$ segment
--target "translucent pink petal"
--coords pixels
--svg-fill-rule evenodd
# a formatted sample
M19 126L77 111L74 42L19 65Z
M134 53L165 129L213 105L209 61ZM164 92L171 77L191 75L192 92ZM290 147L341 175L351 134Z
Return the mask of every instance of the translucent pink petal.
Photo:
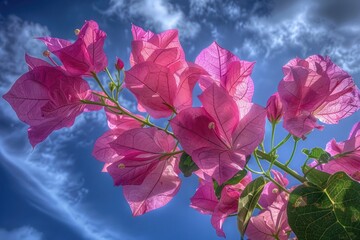
M140 41L133 41L132 44L132 53L131 66L135 66L133 65L146 61L153 62L158 64L162 66L168 66L179 60L180 60L180 52L178 48L159 48L156 46L148 42Z
M202 171L210 176L216 180L220 184L224 183L235 175L238 171L243 169L245 165L246 161L246 156L242 154L238 154L234 151L226 149L202 148L193 151L191 155L193 160Z
M158 155L149 155L144 157L142 153L135 153L133 154L129 154L120 160L110 165L107 170L112 177L116 186L121 185L138 185L142 184L144 180L157 166L160 162Z
M233 143L233 149L236 150L238 154L242 154L246 156L252 154L256 147L262 142L265 132L265 125L266 113L265 109L256 104L255 104L242 101L238 102L239 114L240 119L236 129L235 130L232 135Z
M46 66L50 67L53 66L49 63L41 59L33 57L27 54L25 54L25 60L29 68L29 71L35 68L36 67L42 66Z
M28 132L30 141L33 146L44 140L52 131L65 127L69 127L73 124L76 117L84 111L85 105L81 103L80 99L89 99L88 89L89 90L87 82L80 78L67 76L60 70L54 67L41 66L37 67L21 76L7 93L3 96L11 105L17 114L20 120L30 125Z
M207 74L202 68L195 64L184 61L180 61L178 66L175 67L175 71L174 75L177 85L177 91L174 102L174 107L178 112L188 107L192 107L192 92L194 87L196 83L200 77Z
M121 159L122 158L110 145L111 141L112 142L120 135L126 130L123 129L113 129L106 132L100 137L96 140L92 154L97 160L108 163L112 163L117 161Z
M266 113L264 109L254 104L244 102L239 106L240 118L233 114L233 116L236 120L235 131L231 134L230 143L223 140L227 137L222 134L228 131L216 130L217 121L203 108L189 108L182 111L171 121L171 125L174 132L183 148L192 158L202 171L217 180L220 184L229 179L237 172L243 168L245 164L247 155L250 155L263 139L264 133L265 117ZM227 121L218 120L222 125L227 126L228 121L233 121L233 118ZM205 92L211 94L211 88ZM214 88L220 88L213 84ZM211 115L215 116L214 111Z
M336 142L334 139L329 142L326 147L326 151L330 153L333 157L338 154L343 154L341 156L329 161L329 162L318 167L319 169L332 174L336 172L343 171L345 172L355 179L355 180L360 181L360 121L353 126L351 131L347 140L342 142Z
M360 108L360 95L359 91L350 75L337 66L327 57L325 58L319 55L313 55L304 60L298 58L291 61L285 65L283 70L285 75L279 86L278 91L284 107L284 127L291 133L299 137L303 137L315 127L320 127L316 123L316 119L329 124L336 124L339 120L349 116Z
M214 186L212 181L207 181L200 179L199 180L199 186L194 195L190 200L191 200L190 206L198 211L203 214L211 214L214 212L215 208L219 201L215 195Z
M54 52L66 47L72 44L71 42L63 39L48 37L40 37L38 39L44 42L44 43L47 47L50 52Z
M138 216L161 207L167 204L175 195L178 191L181 183L180 179L174 170L173 163L166 161L161 161L153 171L149 174L146 177L141 185L127 185L123 187L123 192L125 197L129 204L131 209L134 216Z
M127 130L135 128L140 128L142 125L142 123L138 121L133 118L123 114L117 114L107 109L105 109L108 125L109 128L112 129L120 129ZM140 119L145 120L141 115L135 114L134 115Z
M226 185L223 189L221 193L221 197L219 202L215 209L211 219L211 223L216 230L217 235L221 237L225 237L225 233L222 229L222 225L228 216L237 212L238 210L238 204L239 198L242 192L245 188L251 181L251 174L247 174L238 184L234 185Z
M150 31L146 32L141 28L137 26L133 25L132 28L133 38L134 40L132 44L133 49L130 58L130 62L131 66L146 60L153 61L149 59L155 50L163 50L173 48L177 49L177 54L171 57L178 59L185 60L185 55L178 38L178 30L168 30L163 32L159 34L155 34Z
M249 222L246 232L248 239L259 240L273 240L275 235L280 240L287 240L288 236L287 232L291 230L288 224L287 219L286 207L287 205L287 197L281 196L279 195L276 201L272 205L265 209L261 211L259 215L252 217Z
M173 75L169 71L168 69L160 65L150 62L144 62L134 66L128 71L126 71L126 77L125 82L127 87L137 98L139 102L148 112L152 117L156 118L169 117L173 112L173 103L174 99L177 89L175 80Z
M150 31L144 31L141 27L135 26L137 25L132 24L132 28L131 29L133 37L134 40L138 40L147 41L154 35L154 33Z
M41 40L45 43L50 51L60 59L68 73L75 76L80 75L91 75L91 71L97 73L105 69L107 65L107 58L103 50L103 47L106 36L105 32L100 30L97 23L91 20L92 21L86 21L81 29L77 40L73 43L63 40L49 37L39 38Z
M175 146L175 142L172 136L168 135L164 132L156 129L157 128L137 128L126 131L122 134L114 141L110 145L119 155L124 156L135 153L140 153L145 156L143 157L156 155L160 158L162 153L170 152L174 150Z
M278 197L282 192L282 191L277 185L272 182L268 182L265 186L259 200L259 204L264 208L266 208L275 202ZM271 170L274 176L275 181L276 181L284 187L288 186L289 181L288 179L284 177L281 173L275 170Z
M252 72L255 62L239 61L235 61L230 63L228 67L228 71L224 77L223 85L227 90L231 97L232 96L237 100L242 100L246 101L251 102L254 91L254 85L252 80L250 76Z
M213 149L217 149L221 150L226 149L226 147L216 134L214 130L211 126L214 121L206 112L204 108L187 108L182 111L178 114L171 121L171 126L175 134L178 138L182 147L183 147L184 151L191 155L197 150L203 148Z
M200 52L195 61L195 63L204 68L210 75L215 81L219 82L223 81L223 79L229 70L231 63L235 61L241 61L229 51L221 47L214 41L211 45ZM203 79L200 83L200 88L205 89L208 84L206 83L210 79Z
M214 120L213 128L218 132L220 136L224 138L223 140L226 145L230 148L232 141L232 134L236 127L239 121L239 113L237 105L231 96L227 94L225 89L214 84L211 84L199 97L206 111Z

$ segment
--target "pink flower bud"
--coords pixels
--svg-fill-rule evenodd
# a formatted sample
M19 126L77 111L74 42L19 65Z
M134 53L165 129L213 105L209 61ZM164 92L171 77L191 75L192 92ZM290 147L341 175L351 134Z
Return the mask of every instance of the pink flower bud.
M119 71L123 69L124 67L124 63L121 59L117 57L117 62L116 60L115 68Z
M283 115L283 108L278 92L277 92L274 94L268 99L266 108L267 112L267 117L270 122L275 123L279 122L279 121Z

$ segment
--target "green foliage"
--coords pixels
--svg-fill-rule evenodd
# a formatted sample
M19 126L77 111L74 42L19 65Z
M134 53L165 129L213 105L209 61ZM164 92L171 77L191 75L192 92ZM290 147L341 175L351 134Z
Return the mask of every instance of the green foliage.
M238 228L243 238L248 224L253 212L257 205L262 192L264 187L267 182L264 178L265 177L259 177L248 184L242 193L239 199L238 208L237 223L238 221Z
M318 240L339 239L350 240L359 239L360 233L360 184L352 179L342 171L328 176L321 174L316 170L312 170L307 177L312 184L303 184L296 188L291 194L287 208L288 220L289 224L299 240Z
M327 181L331 175L325 172L320 171L314 168L308 167L310 166L305 165L303 168L303 171L304 175L309 182L321 188L322 188L326 187Z
M190 155L189 155L185 152L183 152L180 159L179 166L180 170L181 170L185 177L187 177L191 176L193 172L198 170L199 168L196 164L192 159Z
M317 147L310 150L308 149L303 149L302 152L310 158L318 160L319 163L326 163L331 159L331 155L327 152L320 148Z
M213 179L215 194L216 195L219 200L221 196L221 192L223 188L227 185L234 185L238 183L246 176L247 172L244 168L243 170L241 170L230 179L224 183L220 185L214 180Z

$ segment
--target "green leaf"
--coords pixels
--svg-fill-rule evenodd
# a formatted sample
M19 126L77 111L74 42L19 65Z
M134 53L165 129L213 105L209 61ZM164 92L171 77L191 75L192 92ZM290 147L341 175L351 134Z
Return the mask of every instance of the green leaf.
M246 176L247 172L244 168L243 170L241 170L230 179L224 183L220 185L219 186L215 179L214 181L213 179L215 194L219 200L221 196L221 192L223 188L227 185L234 185L238 183Z
M238 228L240 232L242 237L244 236L248 223L252 214L258 203L258 201L260 197L264 187L267 182L263 177L259 177L248 184L242 193L239 199L238 206L238 211L237 218Z
M329 178L331 175L325 172L320 171L314 168L308 167L310 166L305 165L303 168L303 171L304 175L309 182L321 188L327 187L326 186L327 182Z
M325 184L321 187L314 185L301 185L294 190L291 194L287 208L288 220L290 226L299 240L321 240L334 239L352 240L359 239L360 233L360 184L352 179L343 172L338 172L328 178Z
M181 156L179 164L180 171L181 170L185 177L187 177L191 176L193 172L199 169L199 168L192 159L190 155L188 155L185 151Z
M327 152L320 148L316 148L318 147L311 149L312 150L307 149L303 149L302 152L310 158L318 160L319 163L326 163L331 159L331 155Z

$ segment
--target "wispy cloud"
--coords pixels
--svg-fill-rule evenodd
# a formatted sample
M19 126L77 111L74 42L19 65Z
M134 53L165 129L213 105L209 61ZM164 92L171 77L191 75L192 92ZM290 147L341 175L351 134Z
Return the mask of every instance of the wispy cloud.
M266 58L276 57L280 54L291 51L301 52L302 58L315 53L329 56L346 70L353 74L360 73L360 65L358 64L360 59L360 28L358 24L360 18L357 13L360 11L360 3L352 4L356 1L294 1L290 3L282 0L277 0L271 12L267 16L251 15L246 22L238 22L238 31L242 32L245 37L241 49L244 53L251 56L262 56Z
M9 240L41 240L44 238L43 237L42 233L33 228L29 226L25 226L18 228L9 230L3 229L0 228L0 239Z
M64 145L75 139L80 135L89 130L88 126L95 126L99 115L95 113L84 115L78 118L74 127L55 133L46 141L32 150L25 136L27 127L17 121L13 112L5 101L0 100L0 114L3 125L0 129L0 155L3 160L0 163L16 180L26 199L39 210L67 225L85 239L119 239L124 237L120 232L113 229L111 223L101 220L98 213L84 203L83 198L89 191L83 187L83 179L79 170L75 170L74 161L69 154L63 151ZM45 26L24 21L15 16L1 20L3 28L0 29L0 69L2 73L0 77L0 96L6 91L19 75L27 70L23 59L25 51L37 56L41 55L43 47L32 38L36 36L48 35L49 31ZM12 231L0 230L0 239L17 239L16 236L29 236L18 239L41 239L41 234L29 227L25 227ZM1 233L5 236L15 236L12 238L2 237ZM88 127L84 131L84 126Z
M108 16L115 16L121 19L129 19L135 23L140 20L146 21L146 27L154 28L158 31L162 31L175 28L179 29L181 38L192 38L196 37L200 30L200 24L195 21L190 20L184 13L179 6L166 0L132 0L128 1L122 0L110 0L109 7L101 12Z

